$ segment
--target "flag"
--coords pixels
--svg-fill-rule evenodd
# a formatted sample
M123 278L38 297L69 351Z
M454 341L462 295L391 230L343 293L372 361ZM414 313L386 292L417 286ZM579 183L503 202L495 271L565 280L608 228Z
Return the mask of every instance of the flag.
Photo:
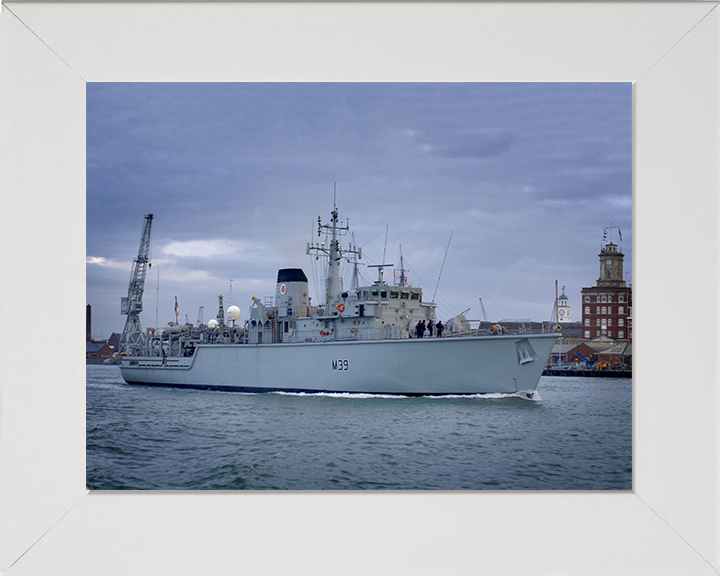
M622 236L621 231L618 227L619 237L622 242Z

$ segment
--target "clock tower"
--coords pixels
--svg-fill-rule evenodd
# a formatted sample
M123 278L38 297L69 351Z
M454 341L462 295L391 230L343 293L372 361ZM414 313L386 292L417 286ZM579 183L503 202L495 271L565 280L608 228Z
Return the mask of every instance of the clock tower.
M618 250L618 246L611 242L604 247L599 255L600 261L600 276L597 282L597 286L618 287L625 287L625 282L623 279L623 263L624 255Z
M568 300L568 298L565 293L565 288L563 285L563 291L562 295L558 299L558 322L562 324L563 323L571 323L570 306Z

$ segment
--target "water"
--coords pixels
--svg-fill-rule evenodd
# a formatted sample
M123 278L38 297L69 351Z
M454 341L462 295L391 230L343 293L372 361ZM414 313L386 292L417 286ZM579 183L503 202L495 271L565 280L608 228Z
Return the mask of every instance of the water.
M458 397L418 398L359 395L242 394L125 385L118 367L89 365L87 369L87 485L89 489L236 490L281 489L292 490L632 490L631 379L542 377L535 400L506 397Z

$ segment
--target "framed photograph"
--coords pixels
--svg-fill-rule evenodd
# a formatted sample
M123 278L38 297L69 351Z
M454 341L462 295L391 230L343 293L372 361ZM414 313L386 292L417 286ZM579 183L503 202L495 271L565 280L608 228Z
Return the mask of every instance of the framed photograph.
M2 456L0 514L0 569L8 574L239 573L462 574L715 574L719 571L717 383L712 363L718 343L711 329L715 293L718 130L718 16L716 3L606 4L243 3L107 4L10 2L0 12L0 66L4 97L0 99L2 198ZM212 492L87 492L85 478L85 369L82 346L85 323L85 213L86 82L633 82L633 434L633 491L567 492ZM692 342L694 362L680 353ZM122 218L126 209L120 201L111 208Z

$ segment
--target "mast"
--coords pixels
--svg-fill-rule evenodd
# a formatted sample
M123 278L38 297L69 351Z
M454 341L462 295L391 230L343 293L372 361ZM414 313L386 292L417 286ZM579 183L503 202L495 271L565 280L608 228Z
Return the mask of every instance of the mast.
M347 220L342 225L339 220L338 207L334 204L329 224L323 224L320 216L318 216L318 237L322 236L323 230L329 237L329 247L323 242L319 244L308 244L306 252L308 255L312 251L321 252L328 256L328 264L325 303L325 310L328 314L332 303L339 300L343 291L340 273L340 261L348 254L356 254L358 259L362 259L362 250L353 246L343 253L340 246L340 237L350 232Z
M407 278L405 272L408 270L404 269L404 264L402 252L402 247L400 244L400 266L399 270L400 274L399 279L397 279L399 286L407 286Z

